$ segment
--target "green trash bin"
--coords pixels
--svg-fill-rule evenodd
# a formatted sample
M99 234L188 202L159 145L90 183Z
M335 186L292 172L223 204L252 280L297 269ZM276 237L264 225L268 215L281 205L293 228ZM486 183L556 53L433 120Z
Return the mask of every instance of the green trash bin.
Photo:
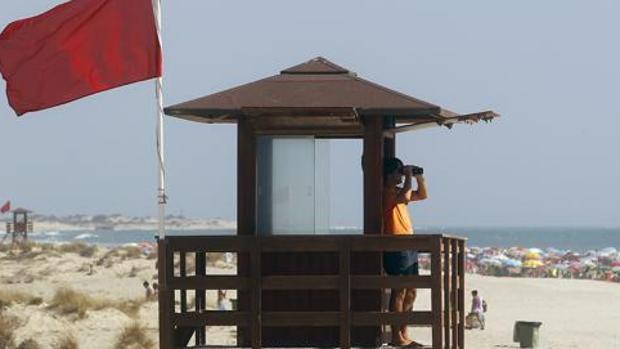
M513 334L513 342L519 342L521 348L537 348L539 344L539 329L543 322L520 321L516 321L515 324Z

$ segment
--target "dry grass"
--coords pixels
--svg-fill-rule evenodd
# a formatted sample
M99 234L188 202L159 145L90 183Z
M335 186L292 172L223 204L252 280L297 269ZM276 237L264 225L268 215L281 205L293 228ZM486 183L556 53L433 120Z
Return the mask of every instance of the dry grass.
M125 260L126 259L137 259L142 257L142 253L140 248L133 246L126 246L121 248L121 249L124 253Z
M117 349L135 348L136 349L149 349L153 348L154 344L153 340L149 338L144 327L138 323L135 322L124 328L117 338L114 348Z
M0 314L0 349L6 349L14 347L14 336L13 331L18 327L18 323L16 318L7 316Z
M63 337L59 339L53 347L53 349L79 349L79 346L77 340L73 334L68 334Z
M130 317L135 318L137 317L140 309L146 302L145 300L138 299L132 300L118 301L113 304L113 307L121 311Z
M87 295L65 287L57 289L50 303L50 308L62 315L69 315L74 314L81 318L85 317L88 310L99 310L105 308L100 302Z
M49 307L62 315L76 315L80 318L85 318L87 311L95 311L107 308L114 308L124 313L130 317L135 318L145 301L141 300L125 300L117 301L94 298L88 295L69 288L64 287L57 290L53 297Z
M40 305L43 301L42 297L38 297L22 292L14 291L0 290L0 310L1 312L4 308L16 303L31 305Z
M57 249L59 252L68 253L75 253L83 257L87 257L89 258L94 256L97 251L97 247L93 245L89 245L79 242L74 243L64 244L58 246Z
M40 349L41 347L37 342L32 339L28 339L19 344L20 345L16 348L19 349Z

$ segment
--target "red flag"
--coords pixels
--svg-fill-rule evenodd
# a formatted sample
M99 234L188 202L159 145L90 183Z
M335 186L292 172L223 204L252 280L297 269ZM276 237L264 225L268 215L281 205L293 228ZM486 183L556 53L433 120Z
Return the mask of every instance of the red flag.
M10 211L11 208L10 201L8 201L1 207L0 208L0 213L4 214L5 213L9 211Z
M131 83L161 76L161 53L151 0L72 0L35 17L19 20L8 25L0 35L0 71L7 83L7 95L11 106L18 115L63 104L88 95Z

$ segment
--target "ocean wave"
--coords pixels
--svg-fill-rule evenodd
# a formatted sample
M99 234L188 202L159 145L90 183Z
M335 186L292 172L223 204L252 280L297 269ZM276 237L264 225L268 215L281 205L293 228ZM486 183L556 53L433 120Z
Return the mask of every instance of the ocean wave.
M82 233L84 234L80 234L74 237L74 239L82 240L85 239L98 238L99 236L95 234L87 233Z

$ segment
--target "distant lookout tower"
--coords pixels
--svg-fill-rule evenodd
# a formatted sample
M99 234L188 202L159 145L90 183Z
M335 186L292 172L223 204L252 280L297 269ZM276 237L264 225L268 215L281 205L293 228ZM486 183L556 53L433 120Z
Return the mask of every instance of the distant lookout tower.
M6 224L6 231L7 235L3 238L6 239L10 235L12 239L12 243L18 242L19 238L23 242L28 241L28 233L31 233L33 230L33 223L29 219L29 215L32 211L22 208L18 208L12 211L13 215L13 221Z

